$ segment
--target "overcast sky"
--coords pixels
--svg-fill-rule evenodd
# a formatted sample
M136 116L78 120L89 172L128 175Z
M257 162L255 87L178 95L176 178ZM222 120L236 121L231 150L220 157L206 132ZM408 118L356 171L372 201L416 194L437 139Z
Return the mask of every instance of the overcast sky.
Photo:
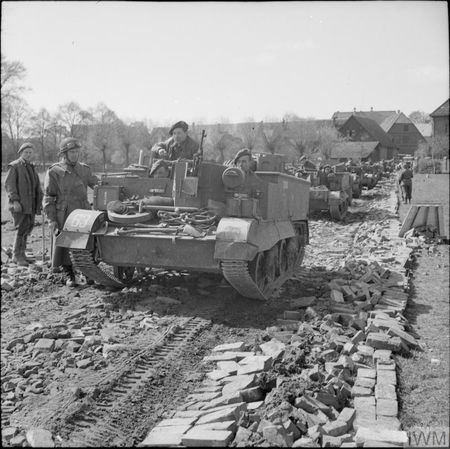
M281 117L285 112L293 112L303 117L328 118L337 110L401 110L407 114L418 109L431 112L449 97L449 59L447 3L434 1L362 2L172 3L93 2L2 2L2 53L9 60L20 60L27 69L26 85L32 90L25 96L33 108L45 107L53 112L62 103L76 101L85 109L103 101L122 118L139 120L146 117L161 123L177 120L212 122L220 120L241 121L250 117L259 120Z

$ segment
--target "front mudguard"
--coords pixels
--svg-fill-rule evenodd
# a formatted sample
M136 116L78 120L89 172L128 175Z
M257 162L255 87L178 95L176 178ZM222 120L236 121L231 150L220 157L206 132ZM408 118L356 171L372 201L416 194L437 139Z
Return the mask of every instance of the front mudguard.
M294 227L290 221L261 221L254 219L250 219L226 217L219 222L216 234L216 240L214 254L214 259L225 260L253 260L257 253L261 251L265 251L271 248L280 240L296 236Z
M56 238L55 244L57 247L77 249L87 249L92 250L94 247L94 237L93 233L99 230L105 223L107 218L105 212L80 209L76 209L68 216L64 225L63 229Z

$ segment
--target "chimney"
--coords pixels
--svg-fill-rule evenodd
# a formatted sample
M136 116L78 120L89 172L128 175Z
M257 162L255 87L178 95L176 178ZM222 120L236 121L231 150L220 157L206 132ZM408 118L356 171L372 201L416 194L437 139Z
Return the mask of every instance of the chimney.
M356 107L354 107L353 110L353 112L356 112Z
M373 112L373 107L372 108L371 106L370 111Z

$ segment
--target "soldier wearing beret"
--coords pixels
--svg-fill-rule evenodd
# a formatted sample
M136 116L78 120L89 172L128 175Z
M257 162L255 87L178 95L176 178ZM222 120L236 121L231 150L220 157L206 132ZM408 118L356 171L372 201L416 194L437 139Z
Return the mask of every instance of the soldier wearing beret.
M258 198L261 191L263 187L263 183L260 178L256 175L252 169L252 155L250 150L246 148L239 150L235 156L233 161L234 165L238 167L243 171L245 175L245 179L243 184L237 189L236 188L237 193L241 193L246 194L251 198Z
M60 152L61 160L50 167L46 174L44 185L44 200L43 204L45 213L55 235L61 231L69 214L76 209L91 209L87 196L87 187L93 188L98 182L98 178L91 173L90 167L83 163L79 162L81 144L76 138L70 137L62 140L60 144ZM52 264L53 268L62 266L68 276L67 286L75 286L75 277L67 248L54 247Z
M188 124L183 121L179 121L172 126L169 131L170 138L166 141L155 144L152 150L153 157L165 159L171 161L182 159L185 160L193 160L199 149L199 144L187 134L188 128Z
M33 144L26 142L19 148L18 152L19 158L15 160L8 165L8 170L5 182L5 188L8 196L11 214L13 218L16 234L13 251L13 261L21 266L27 266L29 261L26 258L25 253L28 237L31 233L35 222L35 215L41 215L41 205L43 194L41 187L39 178L34 166L31 162L34 152L34 148Z

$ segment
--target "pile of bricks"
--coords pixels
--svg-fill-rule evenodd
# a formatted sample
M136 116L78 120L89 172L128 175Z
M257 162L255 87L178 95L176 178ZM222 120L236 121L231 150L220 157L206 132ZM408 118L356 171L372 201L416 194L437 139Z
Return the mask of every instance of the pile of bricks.
M242 341L216 347L204 361L216 363L215 368L206 374L207 379L182 407L172 412L172 416L159 423L148 435L140 446L182 445L187 446L330 447L347 447L383 445L405 446L408 434L400 429L396 388L396 366L392 355L420 347L403 313L406 308L408 280L405 272L395 271L373 260L369 262L357 258L343 262L342 276L328 282L329 298L300 298L291 300L292 310L287 310L274 326L265 330L271 340L249 350ZM274 406L273 398L282 387L296 380L304 380L306 387L304 391ZM291 375L280 375L280 365L289 363L288 354L297 348L308 353L305 362ZM264 376L273 373L278 377L271 391L263 387ZM404 266L404 253L392 260L393 266L399 259Z

